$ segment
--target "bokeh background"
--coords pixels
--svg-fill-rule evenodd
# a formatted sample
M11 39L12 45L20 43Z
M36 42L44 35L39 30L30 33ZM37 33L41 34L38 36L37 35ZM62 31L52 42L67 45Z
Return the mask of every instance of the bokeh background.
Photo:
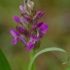
M59 47L65 49L70 55L70 0L34 0L35 4L35 8L37 11L40 10L45 12L45 14L40 20L40 21L44 21L43 22L48 24L49 26L48 32L44 35L44 37L41 41L41 47L38 49L40 50L47 47ZM29 53L24 47L23 43L19 42L18 43L18 44L13 46L11 43L11 42L13 38L9 31L11 29L15 29L17 23L13 20L12 16L15 15L19 16L20 15L19 6L19 5L23 5L23 0L0 0L0 46L2 49L7 58L12 69L13 70L27 70L27 68L29 61ZM62 59L66 60L67 58L66 54L59 52L47 52L49 53L45 53L37 57L36 62L36 70L70 70L70 60L67 64L63 65L62 66L61 61Z

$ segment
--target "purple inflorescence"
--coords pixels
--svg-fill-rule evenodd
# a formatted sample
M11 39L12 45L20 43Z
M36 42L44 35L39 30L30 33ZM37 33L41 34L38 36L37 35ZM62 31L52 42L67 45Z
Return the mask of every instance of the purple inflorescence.
M35 46L37 41L37 44L39 40L40 42L40 40L43 36L48 30L48 25L42 22L39 22L38 19L40 19L43 15L45 13L40 11L36 12L34 8L34 3L31 1L30 5L27 1L26 5L24 5L24 7L20 5L19 7L21 12L21 16L20 17L16 16L13 16L14 20L18 23L20 23L17 27L17 29L15 30L10 30L10 32L14 38L12 41L12 44L15 45L18 41L19 40L20 40L25 44L28 51L29 51L36 47L37 46Z

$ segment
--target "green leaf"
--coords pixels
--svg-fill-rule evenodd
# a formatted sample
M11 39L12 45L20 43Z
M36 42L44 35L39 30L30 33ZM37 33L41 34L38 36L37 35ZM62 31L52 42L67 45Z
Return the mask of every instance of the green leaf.
M70 66L69 66L64 70L70 70Z
M28 70L32 70L32 65L37 56L38 56L43 53L51 51L58 51L66 53L68 56L67 62L66 60L63 64L67 63L69 60L69 56L66 51L60 48L54 47L50 47L52 48L46 48L36 53L32 59L29 64Z
M10 66L4 54L0 48L0 70L11 70Z

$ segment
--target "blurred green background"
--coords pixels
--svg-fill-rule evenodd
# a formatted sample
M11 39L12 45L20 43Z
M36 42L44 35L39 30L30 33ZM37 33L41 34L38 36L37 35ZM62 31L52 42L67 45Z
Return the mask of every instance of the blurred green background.
M70 55L70 0L34 0L35 4L35 8L37 11L40 10L45 12L45 14L40 20L49 25L49 29L47 33L45 34L43 39L41 41L41 47L38 49L40 50L47 47L59 47L65 49ZM18 44L13 46L11 43L13 37L12 36L9 31L11 29L15 29L17 23L13 20L12 16L15 15L19 16L20 15L19 6L19 5L23 5L23 0L0 0L0 47L1 47L9 62L11 66L12 70L27 70L27 68L29 61L29 53L24 47L23 43L19 42ZM61 60L64 59L66 60L67 58L66 54L59 52L48 52L43 54L38 57L37 56L36 63L36 70L70 70L70 60L67 64L63 65L61 64Z

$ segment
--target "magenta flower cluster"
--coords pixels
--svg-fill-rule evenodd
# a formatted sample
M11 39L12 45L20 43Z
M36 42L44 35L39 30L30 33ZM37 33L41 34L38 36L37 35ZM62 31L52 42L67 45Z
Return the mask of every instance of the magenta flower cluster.
M16 30L10 30L10 32L14 38L12 41L13 46L14 45L17 44L18 40L21 40L24 44L29 52L31 50L35 47L36 43L36 42L40 41L40 40L47 31L48 29L48 25L42 22L37 21L43 16L44 12L38 11L39 12L35 12L32 14L33 13L29 14L26 12L31 12L29 10L31 10L32 13L33 11L32 9L29 4L27 7L29 9L28 11L22 6L19 7L21 12L21 16L19 17L17 16L13 16L13 18L18 24Z

